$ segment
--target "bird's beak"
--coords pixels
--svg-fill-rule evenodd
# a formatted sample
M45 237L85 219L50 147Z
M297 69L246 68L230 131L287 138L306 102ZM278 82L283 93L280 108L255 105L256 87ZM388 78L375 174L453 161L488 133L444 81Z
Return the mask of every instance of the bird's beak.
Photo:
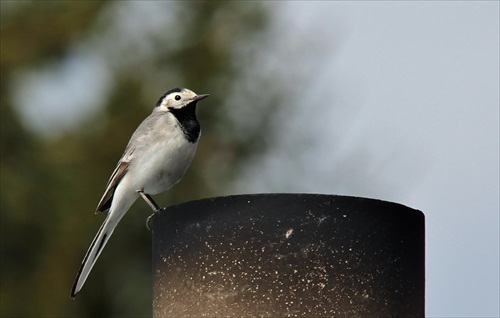
M209 96L209 94L201 94L199 95L195 95L197 96L193 97L192 101L198 101L205 98Z

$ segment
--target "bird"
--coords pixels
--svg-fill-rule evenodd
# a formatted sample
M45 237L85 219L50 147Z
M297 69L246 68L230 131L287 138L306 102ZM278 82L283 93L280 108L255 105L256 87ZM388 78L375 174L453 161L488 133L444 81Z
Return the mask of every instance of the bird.
M202 94L198 95L189 89L176 87L165 92L158 100L152 112L138 127L133 134L107 184L104 193L97 206L96 213L108 211L107 215L92 242L82 262L80 269L77 274L70 296L74 299L83 286L102 251L119 222L136 200L140 197L156 212L162 210L151 196L167 190L178 183L190 165L195 154L201 132L200 125L196 117L196 108L199 101L209 96L209 94Z

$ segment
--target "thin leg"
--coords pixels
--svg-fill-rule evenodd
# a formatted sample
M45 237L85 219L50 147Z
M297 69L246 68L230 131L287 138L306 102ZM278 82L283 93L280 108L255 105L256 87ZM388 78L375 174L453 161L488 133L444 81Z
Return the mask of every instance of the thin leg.
M149 206L152 208L153 212L157 212L161 209L160 208L156 202L154 201L152 197L147 194L146 194L142 191L138 191L139 193Z
M146 221L146 225L147 229L151 231L150 223L154 215L161 210L163 209L159 207L159 206L153 199L152 197L140 190L138 192L141 196L152 209L154 213L149 216Z

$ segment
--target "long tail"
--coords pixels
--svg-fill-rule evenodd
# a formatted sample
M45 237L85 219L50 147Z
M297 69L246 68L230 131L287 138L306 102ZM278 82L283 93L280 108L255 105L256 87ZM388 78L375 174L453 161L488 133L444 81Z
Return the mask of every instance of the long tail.
M81 289L85 282L89 274L106 244L120 220L125 213L114 213L111 209L92 242L83 260L75 281L71 291L71 296L73 299Z

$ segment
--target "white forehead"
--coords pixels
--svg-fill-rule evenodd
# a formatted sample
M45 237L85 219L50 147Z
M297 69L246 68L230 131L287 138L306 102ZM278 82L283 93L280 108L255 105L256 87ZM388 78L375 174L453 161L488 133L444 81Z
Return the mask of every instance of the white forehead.
M164 99L168 99L169 100L171 99L176 100L176 96L180 96L183 99L189 99L194 97L197 95L192 90L185 88L181 88L180 91L177 91L171 92L165 95ZM177 97L177 100L179 100L179 97Z
M180 88L178 89L174 89L165 93L158 101L157 106L172 107L178 108L183 106L190 102L193 98L197 96L194 92L186 88Z
M191 98L196 96L196 94L192 91L186 88L182 88L180 91L176 92L171 92L165 97L171 99L169 98L176 99L174 98L178 95L184 98Z

